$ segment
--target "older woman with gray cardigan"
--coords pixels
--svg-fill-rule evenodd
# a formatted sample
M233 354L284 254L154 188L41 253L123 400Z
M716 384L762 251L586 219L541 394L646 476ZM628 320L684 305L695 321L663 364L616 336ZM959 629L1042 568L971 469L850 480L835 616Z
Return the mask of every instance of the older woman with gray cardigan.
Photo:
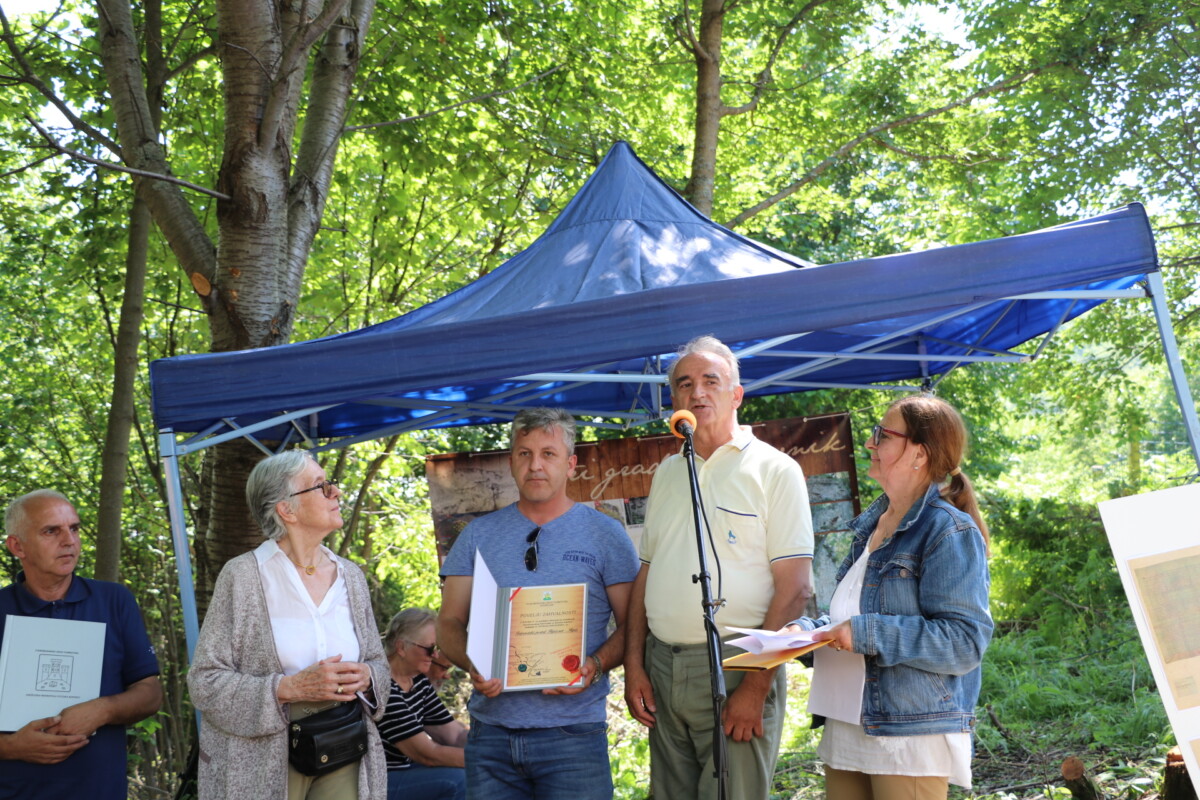
M362 760L316 778L300 774L288 761L288 723L330 708L340 701L362 702L375 721L385 712L390 677L361 568L322 545L322 539L342 525L339 503L341 492L312 457L304 451L290 451L263 459L252 471L246 488L249 505L267 540L255 550L229 560L220 573L199 638L188 681L193 702L202 715L199 775L201 799L305 800L362 800L386 796L385 758L375 725L367 725L369 745Z

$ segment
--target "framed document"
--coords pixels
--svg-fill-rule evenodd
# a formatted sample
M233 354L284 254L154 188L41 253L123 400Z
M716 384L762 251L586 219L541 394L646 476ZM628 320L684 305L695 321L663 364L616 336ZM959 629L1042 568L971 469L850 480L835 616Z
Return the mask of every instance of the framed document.
M468 657L485 679L500 678L505 691L541 689L576 685L582 680L581 668L586 656L587 585L583 583L511 587L498 587L481 555L476 551L467 648Z
M16 731L31 721L56 715L65 708L98 697L101 679L106 623L7 615L0 651L0 732Z

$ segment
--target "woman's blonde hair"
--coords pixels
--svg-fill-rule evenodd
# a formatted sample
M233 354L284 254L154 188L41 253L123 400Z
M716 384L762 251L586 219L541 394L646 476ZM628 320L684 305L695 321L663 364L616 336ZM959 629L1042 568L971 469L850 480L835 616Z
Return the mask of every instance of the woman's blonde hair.
M383 637L385 655L389 657L395 653L396 643L401 640L408 641L426 626L436 623L436 614L428 608L415 607L403 610L394 615L391 619Z

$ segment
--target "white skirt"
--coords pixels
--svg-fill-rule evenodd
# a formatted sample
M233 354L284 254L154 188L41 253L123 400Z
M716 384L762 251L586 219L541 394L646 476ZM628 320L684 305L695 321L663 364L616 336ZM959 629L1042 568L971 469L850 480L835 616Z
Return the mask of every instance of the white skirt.
M809 711L827 716L817 754L825 764L836 769L870 774L918 777L948 777L950 783L969 789L971 785L972 734L961 733L902 736L867 736L861 725L861 700L865 675L865 661L862 655L849 652L827 652L830 648L821 648L817 653L816 667L810 692ZM830 615L831 625L860 614L860 597L869 554L865 550L839 584L831 601Z
M840 770L883 775L901 775L917 777L948 777L951 784L971 789L971 735L965 732L945 734L902 736L868 736L860 726L828 718L817 754L826 765Z

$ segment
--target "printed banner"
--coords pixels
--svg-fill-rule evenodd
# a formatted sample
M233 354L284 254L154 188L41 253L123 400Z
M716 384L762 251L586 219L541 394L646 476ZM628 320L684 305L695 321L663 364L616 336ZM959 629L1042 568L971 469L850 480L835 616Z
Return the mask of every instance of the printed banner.
M769 421L752 425L755 435L798 461L806 477L816 536L814 571L818 608L826 610L833 588L833 575L849 547L850 536L846 525L859 511L857 479L853 460L854 446L848 413ZM637 547L640 541L647 497L656 467L666 457L680 450L681 441L670 433L576 444L577 470L567 489L571 499L587 503L622 522ZM445 556L456 537L470 520L515 502L519 497L509 469L508 450L479 453L458 453L429 456L425 463L439 560Z

